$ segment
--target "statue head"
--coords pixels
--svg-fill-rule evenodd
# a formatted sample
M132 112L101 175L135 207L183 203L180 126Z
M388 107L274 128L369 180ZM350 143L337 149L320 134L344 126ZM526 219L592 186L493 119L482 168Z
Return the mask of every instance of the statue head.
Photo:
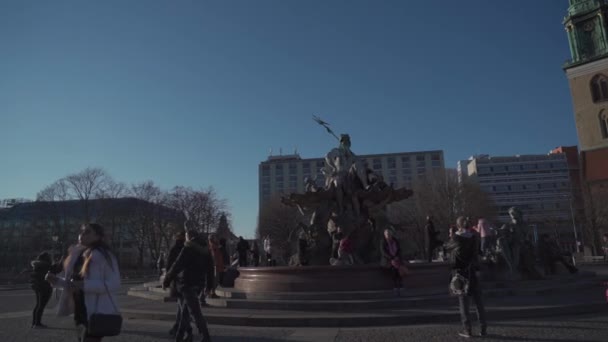
M350 136L347 134L341 134L340 137L340 145L344 147L349 148L351 147L351 143Z
M512 220L516 222L521 222L523 218L523 216L521 210L517 207L511 207L508 212Z

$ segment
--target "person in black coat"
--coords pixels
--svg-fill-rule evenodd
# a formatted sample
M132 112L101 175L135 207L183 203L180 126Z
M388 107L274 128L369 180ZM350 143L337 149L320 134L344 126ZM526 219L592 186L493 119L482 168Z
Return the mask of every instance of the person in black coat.
M166 269L167 273L172 266L184 247L185 239L185 235L183 231L179 231L174 235L175 243L171 248L167 258ZM168 333L175 338L179 324L181 320L181 311L178 305L175 323ZM172 281L170 285L170 297L178 297L175 281Z
M384 232L384 237L382 240L380 249L382 258L381 261L381 265L390 269L394 284L394 291L396 296L400 296L400 292L403 287L403 283L402 276L399 269L403 264L401 256L401 251L399 242L394 236L392 230L386 229Z
M30 280L31 287L34 291L36 295L36 305L33 312L32 328L45 328L46 326L41 323L41 320L44 310L50 299L52 294L52 286L45 279L46 274L49 272L53 274L57 274L62 270L61 263L53 264L51 257L48 252L43 252L34 260L31 263L32 268Z
M192 329L190 325L190 317L192 315L200 334L204 335L202 341L209 342L210 338L208 327L201 310L198 295L204 287L206 294L210 292L214 285L214 264L205 240L199 234L197 230L189 230L186 234L186 241L182 250L166 275L163 281L163 288L168 287L174 279L175 280L178 293L178 303L181 313L179 326L176 335L176 341L191 340L192 333Z
M425 228L426 233L427 237L426 241L427 247L427 261L432 262L435 249L443 244L443 241L439 240L438 237L439 232L436 231L434 224L431 216L427 216L427 222Z
M239 236L239 241L237 244L237 248L239 263L239 267L247 267L247 253L249 252L250 248L249 243L241 236Z
M469 230L467 224L467 219L464 217L458 217L457 222L458 230L445 245L446 250L450 253L452 264L452 277L458 275L468 282L468 292L459 295L459 305L462 324L464 329L458 334L463 337L471 337L472 331L469 315L469 297L473 297L476 307L481 330L480 335L486 336L487 323L485 317L485 310L482 298L482 293L479 281L476 273L479 269L478 263L480 255L478 236Z

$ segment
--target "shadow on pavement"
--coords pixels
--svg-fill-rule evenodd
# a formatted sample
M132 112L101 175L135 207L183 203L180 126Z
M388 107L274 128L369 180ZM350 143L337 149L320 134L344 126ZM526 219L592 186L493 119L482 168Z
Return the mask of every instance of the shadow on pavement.
M483 339L487 339L491 340L495 339L499 341L516 341L539 342L604 342L601 340L573 339L566 339L544 338L535 338L525 337L509 336L493 334L489 334Z
M285 338L259 337L235 336L224 336L215 334L211 334L212 341L227 342L240 342L244 341L251 342L274 342L285 341ZM127 334L131 335L151 337L157 339L162 339L173 340L169 335L165 333L151 332L145 332L134 330L122 329L121 335Z
M563 326L543 324L543 325L514 324L504 323L495 323L491 326L503 327L507 327L530 328L536 328L543 329L547 328L554 329L558 329L581 330L604 330L608 329L608 327L604 328L598 327L587 327L573 326L563 325ZM595 322L595 324L601 324L604 322ZM575 322L580 323L580 320Z

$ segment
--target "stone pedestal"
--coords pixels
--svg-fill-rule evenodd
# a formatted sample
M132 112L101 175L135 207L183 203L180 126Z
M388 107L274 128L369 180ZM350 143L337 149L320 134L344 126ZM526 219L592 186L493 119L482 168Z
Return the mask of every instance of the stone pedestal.
M393 288L392 274L391 270L377 265L353 265L351 266L319 266L297 267L253 267L239 268L239 276L235 281L234 289L243 292L319 292L342 291L368 291L389 290ZM406 288L421 288L442 285L447 286L449 278L449 266L444 263L407 264L411 274L403 280Z

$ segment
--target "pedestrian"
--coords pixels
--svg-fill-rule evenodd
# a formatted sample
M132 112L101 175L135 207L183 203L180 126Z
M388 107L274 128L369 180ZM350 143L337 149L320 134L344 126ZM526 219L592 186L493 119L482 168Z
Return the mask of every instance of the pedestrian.
M159 258L157 259L157 263L156 265L159 276L162 276L165 266L165 254L164 252L160 252Z
M209 247L210 252L213 259L215 270L215 281L212 289L210 295L213 298L217 297L216 290L217 286L222 283L225 271L224 257L220 249L220 243L215 234L210 234L208 239Z
M58 316L66 316L72 314L77 327L79 341L86 342L100 342L104 336L113 336L120 332L120 324L123 320L115 321L120 315L117 305L115 293L120 287L120 275L117 260L104 240L105 235L104 228L95 222L82 225L78 238L79 244L72 247L64 263L64 278L48 272L46 278L51 285L64 289L60 297L58 307ZM100 328L100 326L89 327L93 314L102 314L113 317L113 323L102 326L103 330L111 329L115 333L95 333L88 330L92 328Z
M407 273L407 269L405 266L401 257L401 251L399 242L394 236L393 231L389 229L384 229L384 237L382 240L380 249L382 257L381 264L390 269L392 275L394 286L394 293L398 298L403 288L403 278Z
M608 233L604 234L603 233L602 242L602 248L604 255L604 261L608 261Z
M487 336L487 325L485 317L485 310L482 299L482 293L479 281L476 272L478 271L479 251L477 237L468 228L467 219L461 216L457 220L457 226L458 230L446 245L446 249L451 253L452 261L452 275L450 286L452 293L458 295L460 312L463 329L458 335L469 339L472 335L472 329L469 314L469 297L473 297L476 306L480 327L480 336Z
M225 267L229 267L231 262L230 261L230 256L227 245L227 241L225 238L221 238L219 241L220 246L219 247L223 260ZM220 283L221 285L221 280Z
M265 254L266 262L267 266L273 266L272 254L272 250L271 241L270 235L267 235L265 239L264 238L263 246Z
M247 262L247 254L250 249L249 243L241 236L239 236L239 241L237 244L237 248L238 256L239 264L238 262L239 267L247 267L248 263Z
M167 272L172 266L184 247L185 241L185 235L184 231L179 231L174 234L174 244L171 248L169 252L167 260L166 268ZM179 305L178 305L175 322L169 332L169 336L175 337L179 324L181 320L181 311ZM173 280L170 285L170 297L177 298L178 294L176 284Z
M435 228L431 217L430 215L426 217L426 222L425 229L427 237L426 241L427 245L427 260L429 263L432 262L435 249L444 243L437 238L438 233Z
M191 229L186 232L186 241L181 252L169 270L166 274L162 284L163 289L169 287L172 281L175 280L178 293L178 303L181 313L175 341L193 341L194 335L190 323L191 315L198 329L199 337L202 335L202 341L207 342L211 341L207 323L202 313L198 295L203 289L206 294L210 293L214 283L214 267L212 258L205 242L196 230Z
M301 229L298 235L297 253L298 257L299 265L302 266L307 266L308 264L308 242L307 235L304 229Z
M31 287L34 291L36 296L36 304L33 311L32 328L46 328L46 325L42 324L41 319L45 308L52 295L52 287L45 279L46 274L49 272L53 274L60 273L62 268L60 263L52 263L52 258L48 252L42 252L36 259L31 262L32 270L30 280Z
M338 258L338 251L340 243L340 242L344 236L342 229L339 225L331 235L332 239L332 258Z
M556 239L551 239L548 234L542 234L539 244L539 254L541 259L543 263L545 275L552 275L556 274L555 264L559 262L571 273L573 274L578 272L578 269L573 265L567 262L561 249Z
M259 249L257 242L257 241L254 240L252 243L251 254L252 258L252 262L254 267L258 267L259 265L259 260L260 256Z

